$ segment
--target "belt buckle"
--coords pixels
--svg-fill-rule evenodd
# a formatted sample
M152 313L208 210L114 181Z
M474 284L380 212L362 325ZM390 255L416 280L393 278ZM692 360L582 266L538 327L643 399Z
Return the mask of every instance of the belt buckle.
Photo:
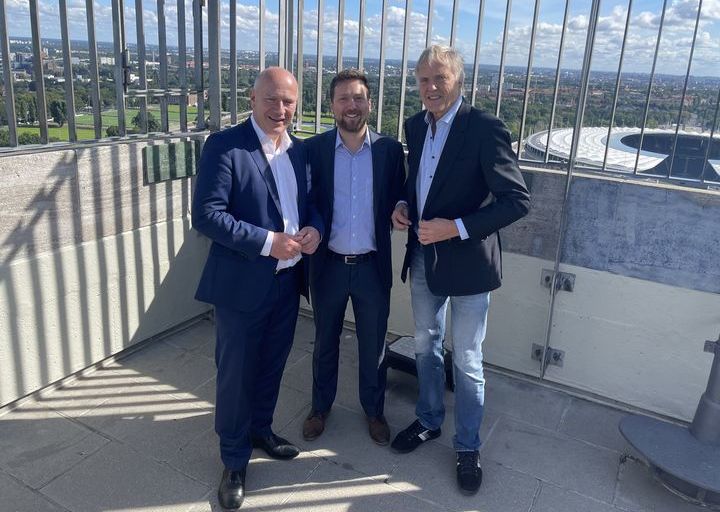
M354 255L344 255L343 260L344 258L344 263L349 265L353 265L357 263L355 260L356 260L356 256Z

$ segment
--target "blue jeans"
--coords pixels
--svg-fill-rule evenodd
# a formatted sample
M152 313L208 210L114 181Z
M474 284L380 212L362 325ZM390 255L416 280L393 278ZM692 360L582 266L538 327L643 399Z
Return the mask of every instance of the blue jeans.
M419 395L416 407L416 414L421 424L426 428L434 430L439 428L444 421L445 409L443 401L445 382L442 345L445 333L445 320L448 303L451 303L453 373L455 386L455 426L454 447L456 451L477 451L481 444L479 432L483 416L484 398L484 383L482 344L485 337L490 296L489 292L466 296L437 296L430 291L426 281L423 251L417 246L412 249L411 272L411 294L415 328L415 349L419 388Z

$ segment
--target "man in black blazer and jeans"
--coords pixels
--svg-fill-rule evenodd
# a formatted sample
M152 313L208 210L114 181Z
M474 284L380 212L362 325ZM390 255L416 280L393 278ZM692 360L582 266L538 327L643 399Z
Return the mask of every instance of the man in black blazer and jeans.
M312 178L312 192L327 229L326 235L310 261L310 285L316 330L313 363L312 410L303 425L303 437L307 440L316 439L324 430L326 420L336 395L338 375L339 340L348 299L352 301L358 338L360 402L367 417L370 437L376 444L387 445L390 439L390 431L383 414L386 381L385 340L392 282L391 245L391 213L402 193L405 171L403 148L397 140L374 133L366 126L371 106L367 77L358 70L348 69L336 74L330 85L330 100L337 127L306 141Z
M407 201L397 205L391 218L396 229L409 229L408 246L402 272L403 281L410 268L412 305L415 324L415 347L419 386L415 421L393 439L392 448L399 453L409 453L425 441L438 437L444 417L443 393L445 380L442 350L447 304L451 303L454 378L455 382L455 426L454 447L457 453L456 475L460 491L473 495L480 487L482 475L478 454L480 445L479 432L483 414L484 388L482 345L485 335L490 292L501 285L501 251L498 230L523 217L529 210L530 198L512 149L509 132L500 120L467 104L461 95L464 78L464 64L457 49L436 45L428 48L420 55L415 71L421 98L426 109L405 122L409 172L405 191Z

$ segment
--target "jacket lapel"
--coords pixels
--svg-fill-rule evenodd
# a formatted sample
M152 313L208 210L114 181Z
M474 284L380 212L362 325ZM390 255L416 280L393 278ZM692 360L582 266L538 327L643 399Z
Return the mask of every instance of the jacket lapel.
M325 171L325 176L326 196L329 202L330 219L332 220L332 214L334 206L334 185L335 157L337 134L337 127L324 133L325 139L323 145L323 152L322 157L324 161L322 167Z
M379 137L377 133L370 131L370 138L372 161L373 189L373 211L375 220L377 221L380 207L379 202L382 192L383 181L382 176L383 165L385 162L386 153L384 144L376 144L376 142Z
M299 224L300 229L304 224L303 212L305 212L305 207L307 196L307 170L306 163L302 157L299 147L299 141L291 136L292 144L287 153L293 167L297 185L297 200Z
M282 213L277 186L273 177L271 168L266 158L258 137L253 127L250 118L244 124L246 132L245 137L252 141L250 149L250 153L257 167L258 171L265 182L269 192L276 206L278 212L282 217Z
M463 101L453 121L436 169L428 194L425 204L425 209L430 205L447 179L451 176L453 165L464 143L466 126L468 121L468 113L471 107L464 101Z
M416 117L411 136L413 145L415 149L414 159L410 163L408 173L408 203L410 211L410 216L412 220L417 213L417 183L419 171L419 167L426 135L429 126L424 122L425 110L421 114Z

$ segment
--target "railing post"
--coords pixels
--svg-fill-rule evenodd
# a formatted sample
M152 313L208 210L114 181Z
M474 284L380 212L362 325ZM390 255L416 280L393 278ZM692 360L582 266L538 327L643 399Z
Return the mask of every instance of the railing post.
M221 102L220 79L220 27L219 2L211 1L208 4L208 65L209 77L208 100L210 107L210 111L209 130L215 131L220 129L221 121Z

